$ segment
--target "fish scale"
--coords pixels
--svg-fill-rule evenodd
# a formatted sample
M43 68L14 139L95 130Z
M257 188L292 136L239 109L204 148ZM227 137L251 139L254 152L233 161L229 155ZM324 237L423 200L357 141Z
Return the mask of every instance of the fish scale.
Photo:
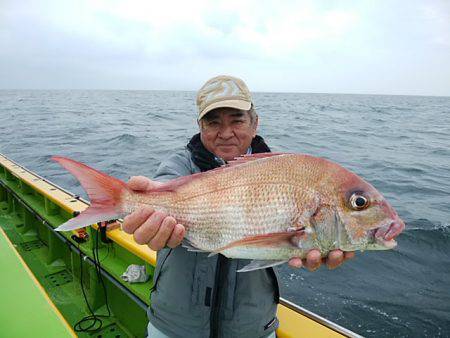
M301 201L309 201L314 191L307 187L302 188L295 179L298 175L298 166L294 166L296 157L285 155L281 162L277 163L268 159L245 163L237 167L233 167L217 172L213 172L167 196L160 196L160 201L154 202L145 201L145 204L159 204L156 209L167 213L175 218L187 228L186 238L195 246L206 251L213 251L246 237L286 231L286 229L305 226L295 222L303 212L307 211Z

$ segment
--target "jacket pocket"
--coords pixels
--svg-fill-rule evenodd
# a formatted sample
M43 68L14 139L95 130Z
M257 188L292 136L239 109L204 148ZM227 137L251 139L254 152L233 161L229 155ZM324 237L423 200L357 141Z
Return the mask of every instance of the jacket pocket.
M278 326L276 318L277 304L279 297L279 290L277 278L272 268L268 268L242 273L236 273L237 277L234 298L234 310L232 322L238 321L240 328L228 328L234 332L232 336L234 335L258 337L266 336Z
M163 249L158 252L157 257L157 263L156 267L154 271L153 280L153 285L150 290L152 292L156 290L158 281L161 273L162 268L172 251L172 249Z
M163 249L158 256L158 262L153 281L153 291L151 294L151 302L154 309L159 312L160 317L164 316L199 317L204 306L197 306L205 302L205 294L207 283L202 261L199 257L205 255L189 252L182 247L178 247L173 249Z
M212 279L214 276L212 266L215 265L216 259L207 257L208 254L196 253L195 260L195 266L193 269L193 277L191 295L191 301L194 306L203 306L210 307L212 303L213 283Z

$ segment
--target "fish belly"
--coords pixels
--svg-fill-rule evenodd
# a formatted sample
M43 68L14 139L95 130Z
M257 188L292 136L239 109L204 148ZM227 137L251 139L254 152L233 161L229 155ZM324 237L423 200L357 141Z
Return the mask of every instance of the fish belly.
M287 260L293 257L298 257L302 258L306 257L307 251L291 246L285 245L287 246L275 247L268 247L244 246L234 247L221 251L220 253L229 258L251 259L262 260Z
M178 201L171 212L175 218L187 227L186 238L197 248L208 251L214 251L244 238L271 233L283 232L294 226L299 214L298 202L298 193L292 184L261 184L257 185L237 186L205 194L200 194Z

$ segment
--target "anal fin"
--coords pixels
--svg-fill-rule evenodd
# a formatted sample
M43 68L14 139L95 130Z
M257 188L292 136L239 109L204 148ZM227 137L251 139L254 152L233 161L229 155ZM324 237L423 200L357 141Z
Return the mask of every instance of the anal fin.
M211 251L206 251L202 249L196 248L190 241L185 238L186 239L183 239L181 246L187 249L187 251L192 252L200 252L204 253L209 252Z
M282 264L287 262L289 260L252 260L250 263L241 269L237 270L237 272L245 272L252 271L260 269L264 269L270 267L271 267Z

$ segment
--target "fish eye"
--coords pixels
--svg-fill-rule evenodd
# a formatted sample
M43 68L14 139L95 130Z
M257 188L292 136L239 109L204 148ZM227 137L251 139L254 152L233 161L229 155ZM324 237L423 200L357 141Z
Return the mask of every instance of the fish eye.
M350 203L353 209L357 210L361 210L367 207L369 203L368 199L364 196L359 194L353 194L350 199Z

